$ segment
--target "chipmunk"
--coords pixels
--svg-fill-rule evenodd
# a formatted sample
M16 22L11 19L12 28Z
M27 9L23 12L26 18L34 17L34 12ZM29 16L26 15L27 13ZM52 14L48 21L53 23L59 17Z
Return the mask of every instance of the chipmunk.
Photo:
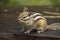
M24 8L23 12L19 14L18 18L16 18L20 21L18 22L21 22L27 25L28 29L26 32L23 33L29 33L34 29L36 29L38 33L40 33L46 31L47 27L47 21L45 17L43 17L41 13L29 12L28 13L27 8Z

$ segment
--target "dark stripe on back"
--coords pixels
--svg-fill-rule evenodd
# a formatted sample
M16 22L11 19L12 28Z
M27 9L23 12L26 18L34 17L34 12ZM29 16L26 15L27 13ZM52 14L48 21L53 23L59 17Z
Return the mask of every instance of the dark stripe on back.
M36 23L38 21L43 18L37 18L39 19L35 20Z

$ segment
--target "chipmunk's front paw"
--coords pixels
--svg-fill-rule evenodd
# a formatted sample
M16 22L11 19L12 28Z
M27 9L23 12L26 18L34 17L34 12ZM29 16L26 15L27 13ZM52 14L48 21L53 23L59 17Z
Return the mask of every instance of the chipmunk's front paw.
M37 31L37 33L43 33L45 31Z
M31 31L27 31L23 33L28 34L31 33L29 32Z
M41 31L37 31L37 33L41 33Z

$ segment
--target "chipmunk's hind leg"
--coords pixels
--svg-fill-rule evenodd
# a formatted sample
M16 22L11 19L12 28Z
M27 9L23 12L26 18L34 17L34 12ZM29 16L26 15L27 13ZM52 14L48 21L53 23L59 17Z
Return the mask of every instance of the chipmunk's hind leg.
M47 29L47 21L43 19L40 20L36 23L38 24L37 27L38 25L37 30L38 33L45 32Z
M43 28L44 27L39 27L41 28L37 28L37 33L41 33L45 31Z

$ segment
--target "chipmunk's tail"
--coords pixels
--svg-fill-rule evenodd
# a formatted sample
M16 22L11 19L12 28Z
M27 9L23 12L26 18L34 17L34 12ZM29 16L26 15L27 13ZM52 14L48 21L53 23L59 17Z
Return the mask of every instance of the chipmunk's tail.
M60 30L60 23L54 23L52 24L51 24L47 26L48 28L48 30Z

